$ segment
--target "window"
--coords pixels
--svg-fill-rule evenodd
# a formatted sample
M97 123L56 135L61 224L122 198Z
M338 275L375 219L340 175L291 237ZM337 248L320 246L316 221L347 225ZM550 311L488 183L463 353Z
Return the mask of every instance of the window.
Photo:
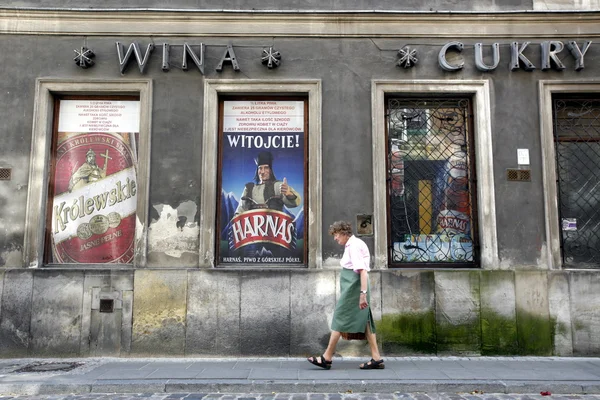
M203 170L200 227L200 266L204 268L213 267L220 263L218 251L220 247L220 235L215 232L219 226L225 226L217 219L221 191L219 174L221 137L222 131L219 123L222 119L220 102L226 100L235 101L258 97L289 101L299 98L305 102L305 117L307 121L306 135L311 137L305 144L306 175L303 201L304 207L303 214L310 216L310 223L304 225L304 238L305 260L303 266L310 268L320 268L323 262L321 253L322 249L321 150L321 82L317 80L235 80L205 79L204 84L204 119L202 153L202 164ZM249 169L243 173L243 187L234 189L239 192L253 176L256 165L253 161ZM283 176L276 170L277 178L282 180ZM306 185L310 182L310 188Z
M593 250L598 248L593 240L589 241L585 237L593 238L593 222L597 214L589 213L590 206L585 205L586 210L579 206L593 199L594 191L589 189L593 187L597 157L597 116L593 110L597 107L600 84L594 81L548 81L544 80L539 83L540 95L541 125L540 129L542 148L544 198L545 206L547 252L542 255L546 257L549 269L559 269L564 267L579 268L587 268L597 266L597 257L590 262L583 253L593 256ZM572 190L578 187L583 190L582 196L574 196ZM585 154L571 156L579 149L585 149ZM567 252L563 252L563 246L571 247ZM562 193L568 193L566 199ZM595 147L596 155L592 155Z
M558 208L561 231L560 237L563 268L600 268L600 233L598 229L600 223L600 98L588 96L563 96L553 97L554 138L558 181Z
M218 263L232 265L306 265L305 217L304 208L307 190L306 167L307 132L306 101L287 98L255 97L250 99L232 99L219 102L222 116L219 145L220 151L219 181L221 189L218 196Z
M30 267L53 266L146 266L146 230L148 215L148 184L150 153L150 136L152 97L152 81L143 79L130 80L126 79L98 81L42 78L37 80L32 137L32 147L24 247L25 263Z
M395 150L394 144L401 150L401 137L390 136L390 121L387 115L389 98L426 100L436 98L440 100L453 99L457 100L468 99L472 108L472 113L467 115L470 120L466 133L469 141L467 150L469 166L477 171L477 186L469 189L472 214L471 219L477 222L477 228L471 227L473 243L477 243L478 249L474 248L474 265L486 269L499 268L494 191L493 156L491 135L490 96L489 81L482 80L373 80L372 87L373 182L374 186L373 195L374 212L373 217L375 268L386 268L393 266L400 266L391 259L391 244L393 240L390 227L390 192L393 188L390 177L393 163L403 168L402 182L406 199L419 193L418 186L408 187L408 171L403 158L392 160L388 155ZM415 163L428 160L433 164L440 161L440 155L435 146L427 148L426 143L416 142L423 156L421 161L413 152ZM415 220L422 223L424 229L434 229L434 211L431 220L424 218ZM426 110L428 107L419 107L399 105L398 110L407 109ZM446 262L435 265L453 267L458 263ZM429 263L413 263L412 266L425 266L434 265ZM433 122L426 126L430 130L436 130ZM414 140L424 135L413 135ZM429 187L432 192L434 188L433 184ZM407 140L411 139L407 131ZM427 117L431 120L431 114Z
M390 263L395 266L417 263L463 265L472 266L476 257L476 214L471 192L475 192L472 143L472 129L470 125L470 101L466 99L418 99L390 97L387 102L388 129L389 195Z
M137 198L138 188L137 167L140 113L138 98L126 97L86 97L59 97L55 102L55 114L57 118L52 140L51 155L52 164L49 191L47 234L46 261L51 264L69 264L73 263L96 264L106 263L133 264L134 253Z

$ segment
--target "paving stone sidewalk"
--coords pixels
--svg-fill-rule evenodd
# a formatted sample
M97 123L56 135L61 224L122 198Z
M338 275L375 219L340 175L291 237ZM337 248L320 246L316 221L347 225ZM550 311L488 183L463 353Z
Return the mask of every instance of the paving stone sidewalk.
M379 396L394 395L389 399L397 399L399 394L425 393L429 395L445 393L450 394L476 396L482 393L503 394L539 394L543 392L570 395L600 394L600 358L522 357L399 357L385 359L386 369L366 371L358 369L358 364L366 360L354 358L335 358L332 370L322 370L299 358L237 358L233 359L181 358L174 359L152 358L20 359L0 360L0 396L57 395L57 399L66 394L83 395L95 399L107 393L125 393L128 397L118 398L138 398L143 394L162 396L156 398L184 398L167 396L178 394L203 394L204 398L212 399L212 393L229 393L227 400L241 398L235 393L321 393L323 400L353 400L359 393L379 393ZM328 393L348 397L329 397Z

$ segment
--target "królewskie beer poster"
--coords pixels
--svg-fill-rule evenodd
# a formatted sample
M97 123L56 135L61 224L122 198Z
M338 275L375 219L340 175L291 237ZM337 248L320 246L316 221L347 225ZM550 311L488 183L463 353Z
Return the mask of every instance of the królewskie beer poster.
M303 101L259 100L243 101L224 101L221 146L221 185L218 234L219 243L218 262L224 264L305 264L305 222L304 215L305 195L305 122Z
M53 180L52 219L50 236L52 244L51 263L110 263L129 264L133 263L135 232L137 193L137 142L139 138L139 101L101 100L60 100L59 117L55 148L55 166Z

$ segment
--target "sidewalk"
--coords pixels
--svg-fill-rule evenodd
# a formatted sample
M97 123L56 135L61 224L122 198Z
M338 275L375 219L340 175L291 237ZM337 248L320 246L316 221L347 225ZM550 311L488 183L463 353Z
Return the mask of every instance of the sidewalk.
M299 358L232 358L224 359L190 358L125 359L117 358L44 359L0 359L0 395L20 395L82 393L165 393L192 392L215 393L341 393L349 392L388 393L497 393L514 394L549 392L553 394L600 394L600 358L519 357L385 357L386 368L382 370L360 370L357 365L366 360L355 358L334 358L332 370L322 370Z

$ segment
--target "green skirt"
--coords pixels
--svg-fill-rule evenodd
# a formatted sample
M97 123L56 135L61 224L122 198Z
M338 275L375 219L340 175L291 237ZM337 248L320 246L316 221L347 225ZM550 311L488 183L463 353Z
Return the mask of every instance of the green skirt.
M366 333L367 324L369 323L371 332L376 333L371 311L370 306L361 310L359 306L360 288L360 274L354 272L353 270L342 268L340 279L340 297L337 303L333 317L331 328L334 331L338 331L343 333ZM368 287L367 297L367 301L370 305L370 290Z

